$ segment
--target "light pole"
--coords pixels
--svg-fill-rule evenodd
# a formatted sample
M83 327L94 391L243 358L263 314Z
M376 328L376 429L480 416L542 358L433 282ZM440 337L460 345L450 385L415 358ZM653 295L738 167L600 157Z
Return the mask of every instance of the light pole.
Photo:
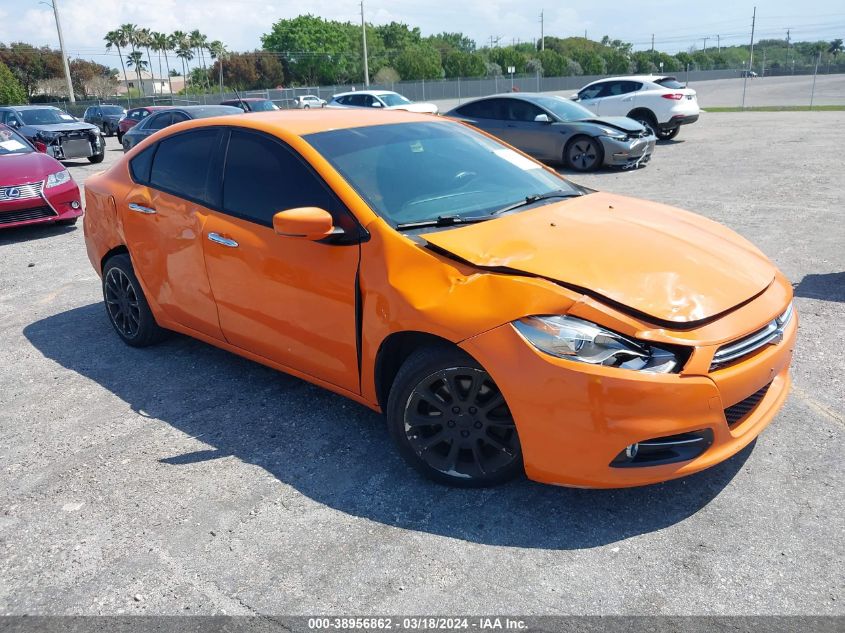
M360 4L361 12L362 33L363 51L364 79L365 87L369 87L370 83L368 69L368 59L366 35L366 26L364 16L364 5L362 0Z
M70 103L75 103L75 97L72 84L67 56L65 52L62 30L60 22L59 10L57 4L58 0L50 0L39 2L53 8L58 35L60 48L65 76L68 90Z

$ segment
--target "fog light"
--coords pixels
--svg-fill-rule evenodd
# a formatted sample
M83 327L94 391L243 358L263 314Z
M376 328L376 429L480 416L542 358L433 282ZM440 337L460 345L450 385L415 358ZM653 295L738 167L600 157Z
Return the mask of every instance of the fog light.
M79 201L73 200L70 205L72 209L77 210L79 209L81 205L80 205Z
M627 446L625 450L625 454L628 459L634 459L639 451L639 443L634 443L634 444Z

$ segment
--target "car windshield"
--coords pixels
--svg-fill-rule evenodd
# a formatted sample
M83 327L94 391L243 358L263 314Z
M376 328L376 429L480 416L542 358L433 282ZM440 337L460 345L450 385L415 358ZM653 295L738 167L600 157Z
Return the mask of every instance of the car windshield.
M329 131L306 135L305 140L324 156L377 213L395 225L435 220L443 216L462 218L485 216L531 197L551 192L559 192L563 195L578 195L580 191L560 177L513 150L461 124L450 122L399 123Z
M38 108L36 109L29 109L18 111L21 117L26 125L45 125L65 123L71 123L77 121L74 117L56 108Z
M119 106L101 106L101 109L104 115L121 115L125 112L123 108Z
M33 150L29 143L25 140L16 132L7 126L0 124L0 156L12 154L23 154L32 152Z
M377 95L388 107L404 105L410 104L412 102L403 96L396 93L386 93Z
M250 102L249 104L252 111L267 111L278 110L279 108L269 100L264 100L260 101Z
M573 121L596 118L594 114L586 108L576 103L561 97L547 96L533 98L534 102L552 112L560 121Z

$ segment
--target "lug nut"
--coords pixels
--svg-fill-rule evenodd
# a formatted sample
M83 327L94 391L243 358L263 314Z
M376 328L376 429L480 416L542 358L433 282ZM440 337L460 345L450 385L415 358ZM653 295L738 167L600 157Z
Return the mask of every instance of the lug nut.
M470 434L469 431L465 430L461 431L461 436L464 438L468 438Z
M456 406L455 405L452 409L452 412L456 414L460 413L460 407Z
M477 412L477 408L475 407L470 407L469 409L469 413L471 414L475 414Z
M475 428L477 429L481 429L483 425L482 424L480 421L476 421L474 425Z
M447 425L448 427L452 428L456 425L455 424L454 420L448 420Z

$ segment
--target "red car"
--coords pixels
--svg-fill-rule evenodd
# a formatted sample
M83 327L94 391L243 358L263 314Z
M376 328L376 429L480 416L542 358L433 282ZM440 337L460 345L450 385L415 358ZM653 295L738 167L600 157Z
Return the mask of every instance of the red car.
M174 106L144 106L128 110L125 116L119 120L117 135L120 143L123 136L126 132L155 111L171 108Z
M7 126L0 124L0 229L38 223L74 224L83 213L79 188L67 169L55 159L46 154L38 152L25 138Z

